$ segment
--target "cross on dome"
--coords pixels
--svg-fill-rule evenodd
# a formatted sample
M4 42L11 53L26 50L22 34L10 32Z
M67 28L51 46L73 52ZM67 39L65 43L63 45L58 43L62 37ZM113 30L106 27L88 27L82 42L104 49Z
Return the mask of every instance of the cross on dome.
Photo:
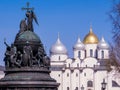
M23 7L22 10L28 10L26 11L33 10L34 10L34 8L30 8L29 6L29 2L27 2L26 5L28 7Z

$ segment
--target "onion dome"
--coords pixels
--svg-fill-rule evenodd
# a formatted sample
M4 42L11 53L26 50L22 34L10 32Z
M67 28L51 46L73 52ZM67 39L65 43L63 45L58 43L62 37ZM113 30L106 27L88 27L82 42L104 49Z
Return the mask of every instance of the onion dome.
M85 48L83 43L81 41L79 37L78 38L78 39L76 43L73 48L73 49L77 50L81 50L82 49L83 50Z
M58 38L55 44L53 45L52 46L50 50L50 53L53 54L67 54L67 50L65 46L64 46L60 40L59 35Z
M107 44L103 37L102 38L101 40L98 44L98 48L101 49L109 49L109 45Z
M85 37L83 41L84 44L97 44L99 42L98 38L92 31L92 27L90 27L90 31Z

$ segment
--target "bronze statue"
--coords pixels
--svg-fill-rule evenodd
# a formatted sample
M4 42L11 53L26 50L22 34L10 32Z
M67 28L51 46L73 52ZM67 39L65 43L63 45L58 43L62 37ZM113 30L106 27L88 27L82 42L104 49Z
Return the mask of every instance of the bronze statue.
M48 68L49 70L50 64L50 58L48 56L44 56L43 61L44 66Z
M10 68L8 67L12 68L17 67L15 66L20 67L19 61L18 63L17 60L17 49L15 45L13 44L12 43L10 47L6 42L5 40L4 43L7 47L5 54L5 58L4 59L6 67L6 68Z
M23 20L21 20L20 25L20 29L19 33L21 33L27 30L26 18Z
M50 77L50 68L49 70L50 64L50 58L47 56L42 43L39 37L34 31L33 28L33 21L36 20L34 21L38 24L36 17L33 11L33 8L29 8L29 3L27 3L27 8L22 8L23 10L27 10L25 15L26 15L24 20L21 21L20 25L20 29L16 36L14 43L9 46L4 39L4 44L6 45L6 49L4 61L5 61L5 77L0 80L0 90L57 90L58 85L59 85L54 79Z
M34 8L29 8L29 3L27 3L27 7L26 8L22 8L22 10L27 10L26 13L27 26L27 30L33 31L33 19L36 23L37 25L38 23L35 13L33 12ZM24 23L23 24L24 26Z
M38 24L37 18L36 17L33 11L31 10L32 11L28 11L26 12L27 22L27 30L33 31L33 20L36 20L34 21Z
M38 62L39 67L42 66L43 66L43 57L44 57L43 53L43 49L40 47L39 46L38 51L36 57L36 58Z
M6 50L5 54L5 58L4 59L6 68L8 68L10 65L10 55L11 57L10 52L10 47L7 47Z
M33 54L31 46L30 47L28 40L26 43L26 46L23 47L23 59L22 57L23 61L22 62L23 66L32 66L32 60Z

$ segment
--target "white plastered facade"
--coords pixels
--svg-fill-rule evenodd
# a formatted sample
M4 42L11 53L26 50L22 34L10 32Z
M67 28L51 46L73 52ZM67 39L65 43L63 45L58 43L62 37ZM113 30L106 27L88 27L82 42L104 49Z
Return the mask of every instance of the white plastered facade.
M76 48L74 46L73 50L73 54L74 54L73 58L67 58L69 57L67 53L62 54L54 53L55 54L50 53L51 61L51 77L55 79L60 85L58 88L58 90L81 90L82 85L84 88L84 90L101 90L102 85L101 84L103 81L104 79L106 84L106 89L104 90L120 90L120 82L118 79L114 78L115 74L115 70L113 70L110 72L108 72L107 64L106 63L108 59L109 61L109 48L104 45L103 46L98 43L94 43L92 44L84 44L84 47ZM105 40L104 43L105 45ZM102 41L101 42L102 44ZM82 44L83 46L83 43ZM64 50L63 51L64 53ZM118 75L119 77L119 74Z

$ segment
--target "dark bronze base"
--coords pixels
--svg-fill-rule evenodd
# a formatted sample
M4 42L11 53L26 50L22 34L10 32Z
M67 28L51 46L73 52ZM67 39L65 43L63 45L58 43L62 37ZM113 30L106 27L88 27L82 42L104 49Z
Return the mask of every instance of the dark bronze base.
M55 80L51 78L49 74L51 72L46 68L26 68L28 67L20 69L18 68L16 69L12 69L5 71L7 73L4 78L3 77L0 81L0 90L57 90L57 88L59 84L58 83L57 84Z
M4 82L0 82L0 90L57 90L58 83L57 85L56 82L50 82L46 81L48 82L44 81L4 81L6 82L2 81Z

